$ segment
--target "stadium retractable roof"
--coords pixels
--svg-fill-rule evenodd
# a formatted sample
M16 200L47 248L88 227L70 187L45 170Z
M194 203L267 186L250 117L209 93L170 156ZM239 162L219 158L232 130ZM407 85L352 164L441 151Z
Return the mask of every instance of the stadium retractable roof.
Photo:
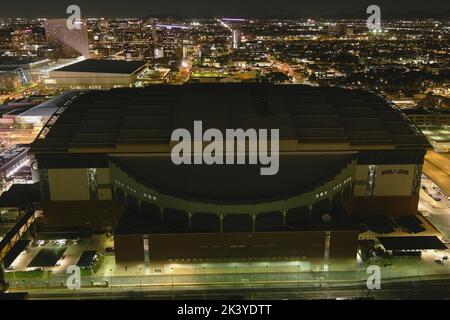
M194 120L203 120L203 130L210 128L226 129L241 128L269 129L276 128L280 130L280 139L294 143L284 144L284 148L291 148L295 151L326 150L421 150L430 148L428 141L417 128L394 104L378 95L363 91L337 88L326 88L297 85L273 85L250 83L226 84L186 84L181 86L167 85L156 85L143 88L123 88L106 91L89 91L73 100L64 110L55 114L44 129L45 135L41 134L31 147L34 152L40 153L91 152L96 152L103 147L109 153L119 152L125 146L146 146L157 145L169 146L172 131L178 128L185 128L192 130Z

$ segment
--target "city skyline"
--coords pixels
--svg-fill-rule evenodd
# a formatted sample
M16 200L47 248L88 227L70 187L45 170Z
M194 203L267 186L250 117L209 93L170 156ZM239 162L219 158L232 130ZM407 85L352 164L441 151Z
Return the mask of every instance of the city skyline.
M254 299L448 299L450 278L450 23L443 1L386 3L317 1L290 3L286 1L207 3L203 1L177 2L130 2L106 6L104 1L54 2L44 1L1 13L10 17L0 19L0 297L40 299L181 299L185 298ZM33 15L39 18L10 18L15 12L21 16ZM423 10L441 12L437 14L417 13Z
M201 0L187 3L174 0L164 1L159 0L150 2L139 0L130 0L125 7L122 3L101 0L95 2L83 0L79 0L75 3L67 0L60 1L56 4L52 1L47 0L38 2L25 0L21 6L17 6L16 3L3 3L0 17L31 17L36 18L41 17L58 18L65 17L66 8L73 4L80 6L84 17L115 17L119 18L161 15L173 15L187 17L194 17L231 16L249 18L259 18L281 16L303 17L340 16L350 16L354 17L359 15L365 19L367 7L372 4L378 5L387 17L397 17L409 16L413 17L436 16L443 17L448 16L450 7L444 0L434 0L425 2L419 1L408 1L404 0L393 3L385 0L375 2L371 1L346 0L337 2L329 0L323 0L311 2L302 1L298 2L287 0L259 2L255 0L240 1L234 0L211 3L211 1Z

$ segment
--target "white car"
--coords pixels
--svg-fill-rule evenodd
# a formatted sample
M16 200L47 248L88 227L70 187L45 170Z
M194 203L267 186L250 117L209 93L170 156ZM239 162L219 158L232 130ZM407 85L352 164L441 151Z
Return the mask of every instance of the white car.
M45 240L37 240L36 243L38 246L44 246L45 244Z
M27 268L27 271L43 271L43 268L41 267L31 267Z

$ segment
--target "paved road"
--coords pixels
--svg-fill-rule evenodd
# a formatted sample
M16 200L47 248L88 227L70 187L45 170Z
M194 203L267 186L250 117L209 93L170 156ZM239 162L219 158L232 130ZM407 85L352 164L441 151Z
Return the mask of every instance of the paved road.
M450 196L450 154L438 153L430 151L426 155L423 169L425 174L431 178L444 192L446 195Z
M450 299L450 279L423 279L411 279L404 281L387 282L383 284L380 290L368 290L364 282L313 284L273 284L268 286L263 284L251 287L213 287L192 289L194 288L187 286L170 289L158 287L124 288L96 289L84 289L72 291L64 290L48 290L44 291L34 290L30 291L30 299L160 299L238 299L312 299L363 298L386 299Z
M237 273L208 274L178 275L117 276L110 277L98 276L89 276L81 278L81 288L96 287L104 287L109 286L116 287L181 287L185 286L198 287L226 286L235 288L245 286L253 287L280 284L314 285L327 283L355 281L364 281L369 277L364 268L358 271L344 272L299 272ZM433 262L427 266L419 261L409 263L405 260L404 265L391 267L381 268L381 282L408 277L413 278L418 275L423 276L429 276L433 275L442 276L450 279L450 271L447 265L439 265ZM36 278L34 279L8 279L11 290L26 290L42 288L52 289L57 288L61 289L66 287L66 282L68 275L60 275L47 279Z
M450 202L442 193L442 192L434 182L427 178L422 180L422 186L424 186L428 189L426 194L424 190L421 191L420 203L419 204L419 209L425 217L427 217L430 221L438 230L441 233L448 239L450 239ZM430 194L441 199L442 200L438 202L432 199L428 194Z

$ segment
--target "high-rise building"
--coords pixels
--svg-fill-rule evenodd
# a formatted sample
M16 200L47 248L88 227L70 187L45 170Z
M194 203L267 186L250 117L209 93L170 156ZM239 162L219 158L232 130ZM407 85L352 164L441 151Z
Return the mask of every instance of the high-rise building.
M240 44L241 36L241 31L238 29L234 29L232 33L232 43L233 49L238 49Z
M189 52L193 50L194 46L193 42L190 40L183 40L182 46L183 54L183 59L187 59L189 54Z
M45 29L47 41L50 44L57 46L61 53L61 57L66 58L71 58L80 56L89 57L89 45L88 34L86 26L84 23L80 24L79 28L71 29L67 28L67 21L64 19L53 19L51 20L47 20L45 24Z

